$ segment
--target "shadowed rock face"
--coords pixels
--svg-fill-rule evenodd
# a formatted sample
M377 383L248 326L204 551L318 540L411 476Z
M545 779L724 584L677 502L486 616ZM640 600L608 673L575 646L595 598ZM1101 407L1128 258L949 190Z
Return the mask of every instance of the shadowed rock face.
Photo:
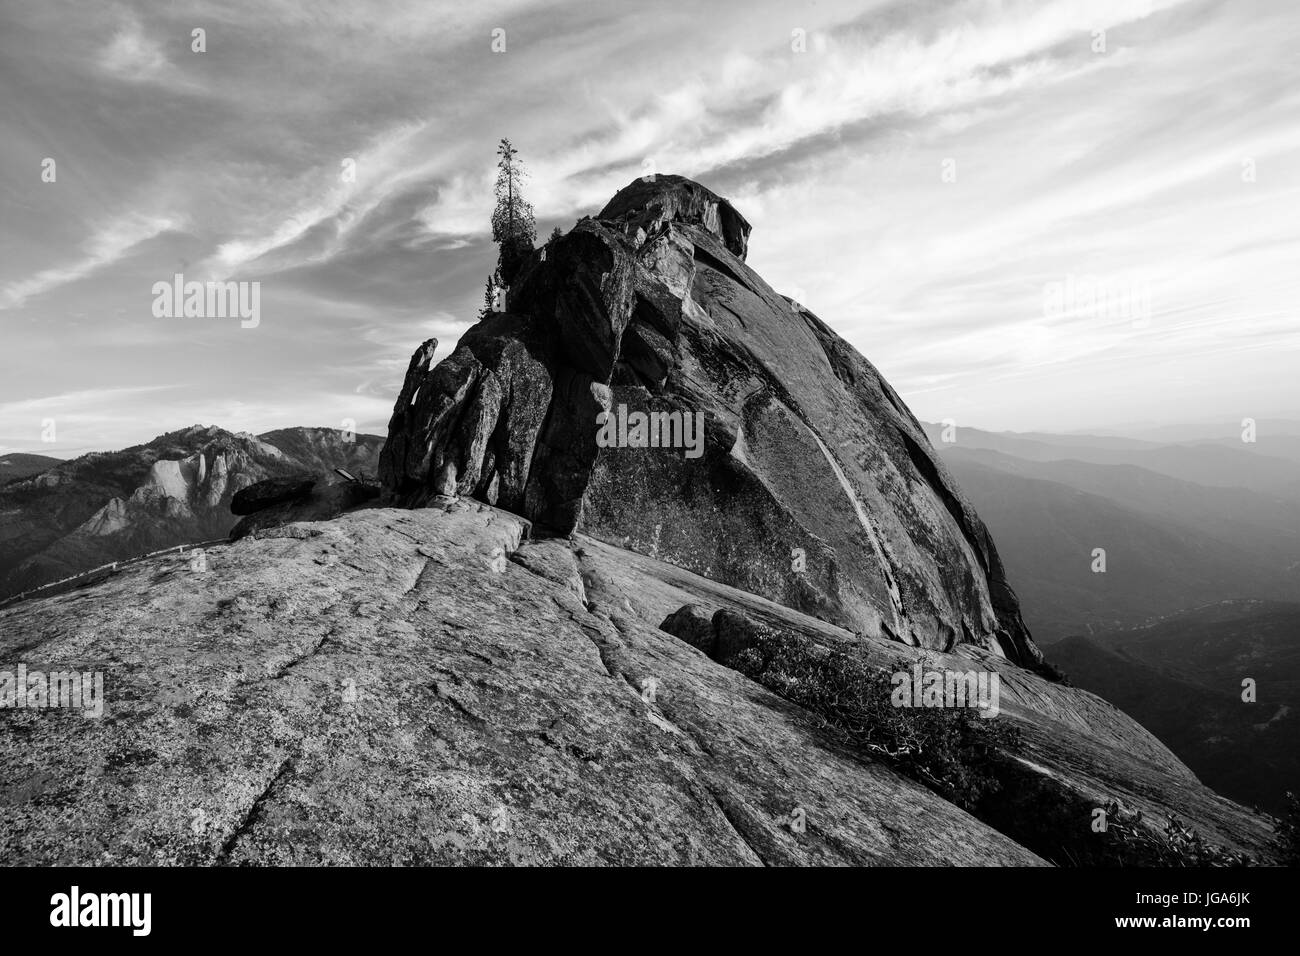
M328 520L377 497L380 489L371 483L346 481L320 482L311 479L307 488L300 493L269 502L245 515L230 531L229 540L234 541L255 533L279 527L292 522Z
M598 214L535 252L508 293L508 312L491 314L466 333L451 356L432 366L433 341L417 350L395 411L379 469L389 503L416 507L439 495L472 496L529 518L539 528L567 535L578 529L857 631L939 651L974 643L1023 665L1040 661L989 535L942 465L916 419L871 364L812 313L774 291L744 263L750 225L725 200L682 177L663 176L627 186ZM598 439L602 412L628 424L612 447ZM685 425L699 420L704 434L693 448ZM650 416L643 431L637 413Z
M283 478L274 478L261 481L240 490L232 497L230 509L233 514L241 516L249 515L284 502L298 500L309 494L316 483L315 476L302 475Z

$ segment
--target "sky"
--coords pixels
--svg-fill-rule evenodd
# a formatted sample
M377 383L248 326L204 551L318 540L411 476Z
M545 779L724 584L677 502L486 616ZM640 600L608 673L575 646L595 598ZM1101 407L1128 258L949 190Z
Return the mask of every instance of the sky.
M474 320L495 255L489 229L497 140L509 136L526 165L540 235L598 211L616 191L647 171L691 176L729 199L753 224L748 263L778 290L799 299L875 364L920 418L991 429L1062 431L1300 416L1300 55L1300 17L1293 0L856 0L633 3L197 0L81 3L5 0L0 5L0 449L64 456L127 446L197 422L250 433L302 424L383 434L411 352L430 336L444 357ZM155 315L155 283L184 279L259 282L259 319Z

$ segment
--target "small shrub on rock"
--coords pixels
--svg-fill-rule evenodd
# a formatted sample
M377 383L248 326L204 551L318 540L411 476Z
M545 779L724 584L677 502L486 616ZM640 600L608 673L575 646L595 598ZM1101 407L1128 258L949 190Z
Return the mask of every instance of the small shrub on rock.
M722 662L819 717L825 729L879 758L958 805L969 809L1000 787L993 770L998 751L1016 746L1018 732L1000 721L982 718L970 708L895 707L891 701L893 686L891 673L848 653L826 650L809 641L759 626L754 628L749 645ZM893 671L910 673L914 662L898 659Z

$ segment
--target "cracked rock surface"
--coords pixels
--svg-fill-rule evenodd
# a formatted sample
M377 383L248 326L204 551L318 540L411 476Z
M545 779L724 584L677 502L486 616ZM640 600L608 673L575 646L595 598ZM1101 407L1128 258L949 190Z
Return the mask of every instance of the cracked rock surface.
M630 571L580 555L564 541L529 542L523 520L485 505L463 501L415 511L372 508L327 521L285 525L209 551L206 573L168 556L135 565L94 588L0 610L0 655L35 668L103 671L107 711L98 721L64 711L6 711L0 743L0 861L29 864L1034 864L1036 856L918 785L823 739L807 715L639 617L618 579ZM798 809L807 825L801 833L790 823Z
M206 572L173 555L150 559L89 588L0 610L0 660L25 662L29 669L101 671L107 703L101 720L62 710L0 710L0 862L11 864L424 864L1025 865L1043 862L1014 837L1026 817L1050 808L1061 826L1089 826L1092 808L1117 800L1158 824L1171 811L1215 843L1267 859L1275 833L1267 819L1214 794L1138 723L1093 694L1044 680L978 647L930 653L844 629L656 559L585 536L532 540L526 520L463 498L418 510L366 508L326 521L290 523L209 550ZM710 658L713 617L741 627L752 620L888 666L922 653L946 670L990 669L1001 679L1001 714L1022 732L1003 816L973 817L867 755L830 739L811 715Z

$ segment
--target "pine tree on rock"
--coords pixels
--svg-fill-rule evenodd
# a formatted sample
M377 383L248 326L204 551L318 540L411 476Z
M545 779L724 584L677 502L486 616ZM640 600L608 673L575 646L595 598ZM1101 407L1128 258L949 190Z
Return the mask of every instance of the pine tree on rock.
M484 318L490 313L498 310L498 300L497 291L499 284L496 274L490 274L485 282L484 301L484 306L480 311L478 317L480 320Z
M493 240L499 244L498 274L507 287L512 281L528 255L533 250L536 237L536 229L533 208L522 196L521 185L526 175L515 150L507 139L503 138L498 147L498 173L495 187L496 205L492 217Z

